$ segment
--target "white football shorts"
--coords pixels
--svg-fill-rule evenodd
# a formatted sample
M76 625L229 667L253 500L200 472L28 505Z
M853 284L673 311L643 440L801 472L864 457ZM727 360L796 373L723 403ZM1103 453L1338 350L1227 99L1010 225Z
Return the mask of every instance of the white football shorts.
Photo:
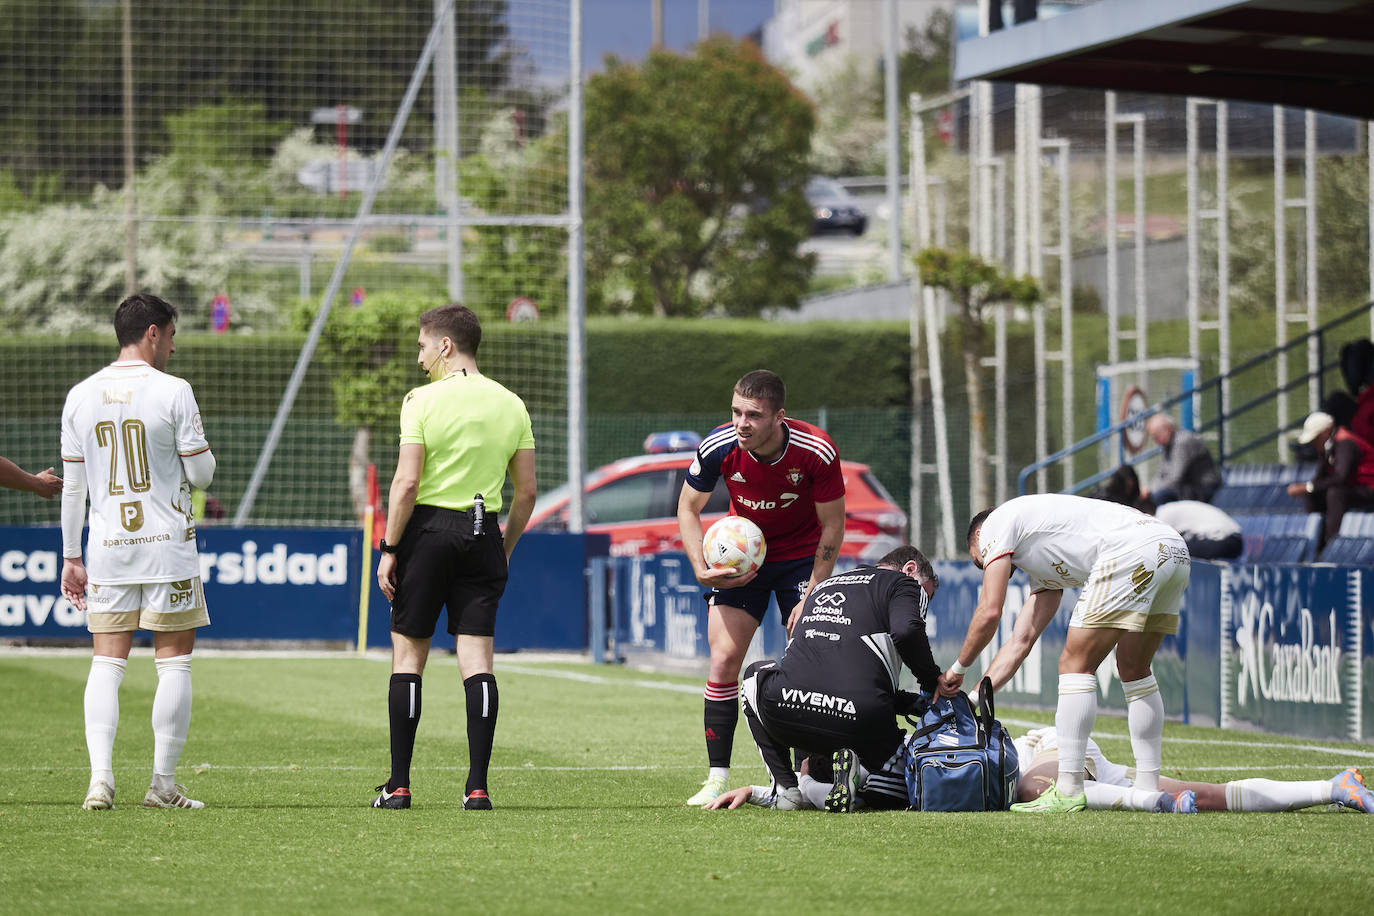
M1081 591L1069 625L1084 628L1103 628L1137 632L1173 634L1177 632L1179 612L1190 575L1191 559L1186 543L1174 532L1161 524L1160 535L1143 543L1133 551L1098 559Z
M87 584L87 629L93 633L129 632L140 629L163 632L176 632L210 625L201 579L197 576L183 581L139 584Z

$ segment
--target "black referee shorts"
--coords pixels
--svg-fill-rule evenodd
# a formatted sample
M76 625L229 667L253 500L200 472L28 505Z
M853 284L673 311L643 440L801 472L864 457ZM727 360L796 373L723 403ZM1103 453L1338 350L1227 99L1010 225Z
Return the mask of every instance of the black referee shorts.
M494 513L486 518L482 534L474 535L472 513L422 505L416 506L397 549L397 585L391 611L391 630L414 639L430 639L434 633L442 607L448 610L448 632L453 635L493 636L498 604L507 583L508 570L502 537Z

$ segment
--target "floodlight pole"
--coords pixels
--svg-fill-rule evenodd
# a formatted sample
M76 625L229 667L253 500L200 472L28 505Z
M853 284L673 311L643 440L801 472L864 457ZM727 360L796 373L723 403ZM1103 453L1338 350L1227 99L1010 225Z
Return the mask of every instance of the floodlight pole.
M435 163L436 195L446 217L445 231L445 247L447 259L447 287L450 301L461 304L464 294L464 282L462 262L462 229L459 223L459 119L456 56L456 38L455 15L451 3L445 8L444 0L434 0L435 20L443 29L435 63L435 105L436 159Z
M583 482L586 471L586 422L585 305L583 195L583 128L582 0L571 0L570 53L571 68L568 122L569 147L568 152L568 267L567 440L567 468L569 487L569 531L584 532L586 521Z
M131 0L122 0L122 40L123 141L125 190L125 294L131 295L137 290L137 247L136 188L134 125L134 111L132 29Z
M900 183L900 152L898 86L898 58L897 49L898 21L896 0L884 0L884 19L885 25L884 58L885 111L887 150L886 163L886 178L889 215L888 226L889 282L898 282L903 275L902 252L902 229Z

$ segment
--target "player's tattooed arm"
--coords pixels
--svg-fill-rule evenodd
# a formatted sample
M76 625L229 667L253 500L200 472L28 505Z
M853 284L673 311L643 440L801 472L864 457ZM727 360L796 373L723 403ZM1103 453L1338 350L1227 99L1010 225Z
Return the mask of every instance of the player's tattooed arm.
M816 512L821 529L815 554L815 561L811 582L816 583L821 582L832 574L844 536L845 514L843 497L832 501L816 503Z

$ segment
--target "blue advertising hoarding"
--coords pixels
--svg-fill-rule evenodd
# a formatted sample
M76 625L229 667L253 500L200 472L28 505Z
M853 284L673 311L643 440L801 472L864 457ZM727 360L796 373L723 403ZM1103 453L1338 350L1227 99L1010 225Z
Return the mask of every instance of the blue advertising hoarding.
M349 641L356 635L360 533L343 529L269 529L209 527L197 531L200 571L212 625L201 634L207 639L275 639ZM0 637L79 638L85 636L85 614L60 596L61 538L59 528L0 528Z
M201 640L282 640L355 642L358 632L362 536L359 531L346 529L273 529L206 527L197 530L200 571L212 624L197 635ZM585 572L590 556L608 554L609 536L533 533L522 537L496 626L496 650L539 649L584 650L588 643L588 587ZM85 615L60 596L61 536L57 527L0 527L0 638L85 639ZM375 554L367 578L371 594L368 633L369 646L389 646L389 607L375 580ZM434 645L441 649L454 646L442 617Z
M696 581L685 553L672 553L612 558L612 657L638 653L660 653L670 659L704 659L709 657L705 589ZM774 598L746 656L746 660L780 657L786 645L784 623Z

